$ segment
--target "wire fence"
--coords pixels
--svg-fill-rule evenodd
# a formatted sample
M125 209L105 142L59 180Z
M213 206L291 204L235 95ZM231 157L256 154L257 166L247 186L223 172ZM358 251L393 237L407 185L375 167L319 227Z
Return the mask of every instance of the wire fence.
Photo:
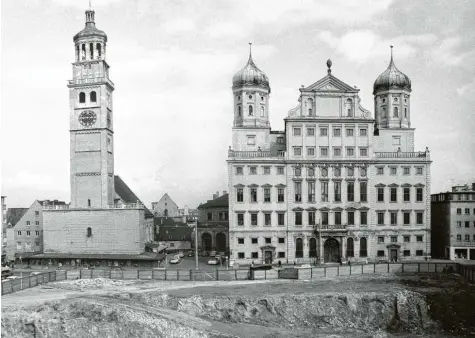
M463 276L465 280L471 283L475 283L475 265L469 266L456 263L421 263L409 262L407 263L385 263L308 267L292 267L276 268L268 270L246 269L215 269L214 271L153 269L149 270L95 269L69 270L59 270L37 273L33 273L26 277L2 280L1 295L7 294L55 281L79 279L86 279L103 278L119 280L152 280L175 281L218 281L251 280L294 279L307 280L331 277L373 274L418 274L455 272Z

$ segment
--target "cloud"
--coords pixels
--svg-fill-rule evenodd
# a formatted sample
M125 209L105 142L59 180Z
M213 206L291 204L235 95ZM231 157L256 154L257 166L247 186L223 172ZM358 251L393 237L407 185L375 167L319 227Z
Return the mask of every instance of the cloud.
M74 0L76 1L66 0L51 0L52 4L61 6L66 7L72 7L72 8L85 10L89 8L89 4L90 3L85 0L80 1ZM122 2L124 0L92 0L91 5L92 9L107 7L114 4Z
M53 180L51 176L35 173L25 170L21 170L13 177L6 180L5 184L7 187L14 188L27 187L33 189L42 189L51 187Z
M472 82L467 84L466 84L456 89L459 96L468 98L472 98L473 96L471 95L475 95L475 81Z
M181 34L193 31L195 28L195 24L193 20L192 19L178 18L180 19L176 19L169 21L164 22L162 26L162 32L165 34L172 35Z
M249 27L244 27L234 22L218 22L208 26L205 30L205 34L209 37L213 39L220 39L227 38L240 39L245 37L249 35Z
M447 38L439 42L431 52L432 58L435 62L439 63L445 66L460 66L463 62L467 60L471 60L470 63L473 64L473 59L475 56L475 50L465 52L461 51L463 39L459 36L457 37L453 37Z

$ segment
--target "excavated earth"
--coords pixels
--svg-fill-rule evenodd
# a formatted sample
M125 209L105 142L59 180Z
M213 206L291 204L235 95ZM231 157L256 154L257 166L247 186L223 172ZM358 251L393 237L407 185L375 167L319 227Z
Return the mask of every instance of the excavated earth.
M404 276L379 276L371 275L334 278L306 281L284 281L183 282L135 281L118 281L103 279L79 280L50 283L45 286L25 290L2 297L1 337L33 337L35 331L37 337L277 337L455 337L475 335L475 288L463 283L459 277L446 275L428 278Z

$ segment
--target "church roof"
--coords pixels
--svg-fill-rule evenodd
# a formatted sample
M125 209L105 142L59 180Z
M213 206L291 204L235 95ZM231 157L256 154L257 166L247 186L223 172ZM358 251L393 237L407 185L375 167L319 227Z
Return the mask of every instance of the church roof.
M6 223L12 227L14 227L29 209L30 208L8 208L6 216Z
M192 236L193 228L186 226L162 226L159 228L158 241L191 241Z
M215 199L207 201L206 203L200 205L197 209L202 210L202 209L206 209L220 207L229 207L229 194L225 194Z
M137 200L138 201L143 204L144 204L135 194L118 175L114 175L114 186L116 194L121 198L124 203L137 203ZM144 205L145 209L145 217L148 218L153 218L153 213Z

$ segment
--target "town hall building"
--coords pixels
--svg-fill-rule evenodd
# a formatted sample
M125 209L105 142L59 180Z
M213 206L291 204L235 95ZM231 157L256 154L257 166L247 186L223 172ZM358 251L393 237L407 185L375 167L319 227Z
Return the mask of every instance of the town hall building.
M291 263L338 262L342 260L395 261L424 259L431 255L430 223L430 150L414 151L414 129L411 125L411 80L395 67L391 50L389 67L376 79L373 89L375 115L360 105L359 89L345 83L333 75L332 62L327 60L327 75L309 86L300 88L299 104L285 117L285 131L271 131L269 106L271 90L269 77L256 66L250 54L247 64L234 75L232 83L234 106L234 123L232 131L232 145L228 152L229 198L229 244L232 257L238 264L287 262Z

